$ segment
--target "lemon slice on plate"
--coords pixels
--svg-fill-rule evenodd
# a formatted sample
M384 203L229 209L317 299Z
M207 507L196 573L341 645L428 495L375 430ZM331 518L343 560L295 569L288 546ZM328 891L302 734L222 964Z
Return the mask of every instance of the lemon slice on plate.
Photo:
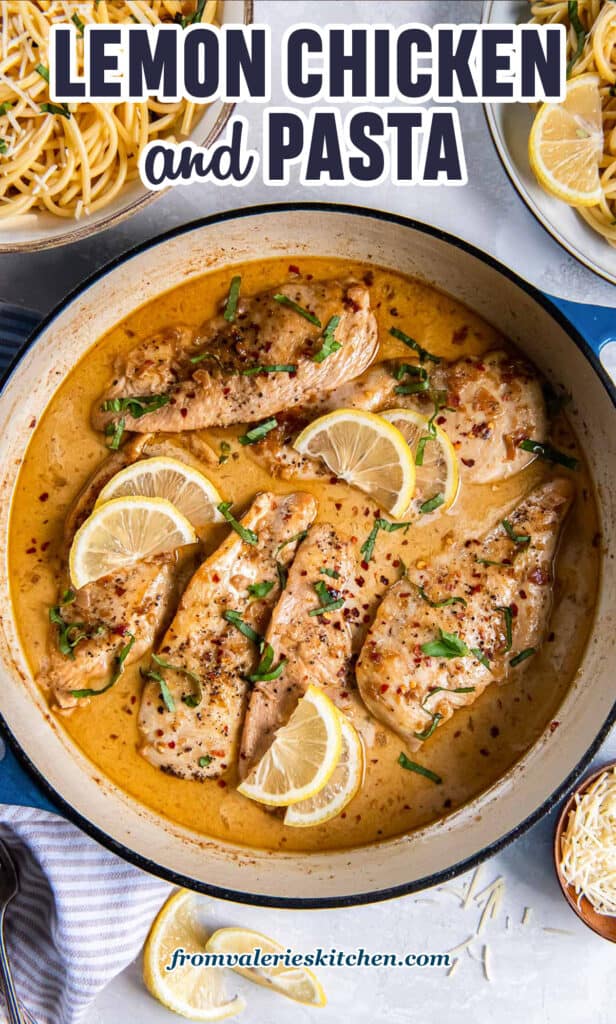
M269 749L238 788L239 793L256 801L273 806L287 806L312 797L324 787L331 777L339 761L342 743L340 717L335 705L320 689L311 685L299 702L287 724L278 730Z
M366 493L393 517L400 517L409 506L415 485L415 467L407 445L399 431L380 416L365 411L341 409L322 416L307 426L294 441L294 448L303 455L321 459L335 475Z
M284 819L284 825L295 827L307 827L321 824L337 816L355 796L363 780L364 762L362 743L354 727L346 716L338 712L340 720L342 745L339 761L331 777L324 787L314 796L288 807Z
M459 469L457 456L447 433L422 414L410 409L392 409L381 415L394 425L404 436L415 462L416 485L411 504L405 513L412 512L423 520L432 513L446 511L452 505L457 493L459 484ZM419 457L420 464L416 465Z
M97 507L76 533L70 549L69 568L72 585L78 589L103 576L131 566L140 561L196 542L197 537L190 521L167 499L129 496L109 501Z
M188 954L205 952L208 936L198 921L194 894L181 890L171 896L162 907L153 923L144 948L143 978L149 993L171 1011L195 1021L217 1021L237 1015L245 1008L245 1001L239 996L229 999L225 991L224 972L222 968L175 964L174 970L167 970L173 963L173 952L180 948Z
M272 967L250 967L234 966L232 970L261 986L274 990L296 1001L310 1006L321 1007L326 1004L326 998L323 988L314 974L309 969L298 967L288 967L281 963ZM238 927L230 927L217 930L207 942L206 949L207 953L226 954L252 954L255 949L260 949L263 954L286 953L285 947L266 936L255 931Z
M529 137L529 161L537 180L549 193L573 206L594 206L601 200L603 194L600 181L600 164L604 143L599 75L585 74L568 81L566 99L561 104L543 103L536 116Z
M126 496L158 497L168 499L196 527L224 520L217 507L223 500L214 485L202 473L177 459L160 456L137 461L116 473L99 494L95 508L110 500Z

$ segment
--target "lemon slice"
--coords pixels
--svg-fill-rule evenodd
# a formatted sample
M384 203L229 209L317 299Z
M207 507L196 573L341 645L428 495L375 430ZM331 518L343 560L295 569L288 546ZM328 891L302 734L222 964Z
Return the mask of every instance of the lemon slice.
M69 554L69 568L72 585L78 589L103 576L131 566L140 561L197 541L195 531L185 516L167 499L130 496L112 500L96 508L75 534Z
M418 450L422 450L421 465L415 465L416 481L415 490L412 501L407 513L411 512L423 520L431 514L429 506L434 505L433 515L450 509L457 494L459 483L459 467L456 453L446 432L434 423L430 425L429 419L412 409L394 409L383 413L383 417L393 424L404 436L415 460L418 456ZM420 448L420 440L425 437L429 438Z
M296 1001L310 1006L321 1007L326 1004L326 998L323 988L314 974L306 968L296 967L288 967L281 963L276 966L269 967L253 967L233 966L232 970L261 986L274 990ZM217 930L207 942L206 951L210 953L222 954L251 955L256 948L260 949L262 954L284 954L287 950L278 943L266 936L255 931L238 927L229 927Z
M158 497L168 499L196 527L224 520L217 507L223 500L214 485L202 473L177 459L160 456L137 461L116 473L99 494L95 507L113 499L126 496Z
M587 74L572 79L568 84L566 98L561 104L543 104L535 117L529 139L529 159L531 167L539 183L551 194L573 206L594 206L602 197L599 166L604 144L599 75Z
M334 704L320 689L311 685L301 699L287 724L278 730L269 749L238 788L238 792L249 798L271 806L287 806L312 797L326 785L338 764L341 751L341 735L340 716Z
M307 827L317 825L336 817L355 796L362 782L364 770L364 761L362 743L354 727L346 716L338 712L340 718L342 747L338 763L331 777L324 787L314 796L288 807L284 819L284 825L295 827Z
M415 485L415 467L407 445L399 431L380 416L365 411L341 409L322 416L307 426L294 441L294 448L303 455L322 459L335 475L368 494L393 517L400 517L409 506Z
M175 1013L196 1021L217 1021L237 1015L245 1008L245 1001L239 996L228 999L225 989L223 968L196 966L188 962L183 965L177 963L173 970L167 970L174 962L173 952L180 949L187 954L197 954L205 952L208 935L201 927L197 918L194 894L183 889L171 896L162 907L153 923L144 948L143 978L148 991L167 1008Z

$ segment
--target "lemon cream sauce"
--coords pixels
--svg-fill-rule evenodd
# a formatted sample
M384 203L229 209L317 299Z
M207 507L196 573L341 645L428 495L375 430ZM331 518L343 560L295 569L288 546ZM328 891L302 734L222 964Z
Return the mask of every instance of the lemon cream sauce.
M471 708L459 710L413 757L442 778L442 785L403 769L397 762L404 743L378 723L368 733L365 784L341 816L318 827L299 829L284 827L281 818L236 793L234 775L201 783L168 776L145 761L138 752L137 717L142 684L138 665L130 666L111 690L69 714L55 712L58 721L101 773L152 810L200 834L251 847L293 850L319 850L366 844L418 828L455 810L499 779L548 728L557 729L558 708L578 668L591 625L599 573L598 519L588 472L565 416L560 413L553 427L552 442L581 458L579 470L569 474L576 484L576 500L565 527L558 556L550 631L541 651L505 685L492 684ZM303 276L356 278L369 284L381 342L378 358L409 357L409 350L388 333L396 325L432 352L449 360L503 346L500 334L458 302L424 284L387 270L330 259L293 257L231 266L180 286L136 310L90 349L59 387L34 432L24 458L13 501L9 542L10 575L15 616L32 673L37 673L50 641L48 614L63 579L62 534L65 517L88 476L108 454L104 438L90 427L90 408L112 378L113 359L159 329L177 324L196 327L216 313L234 275L241 274L244 295ZM503 518L534 485L556 473L550 465L537 459L517 476L497 484L475 485L463 481L456 501L448 512L405 531L379 534L375 560L368 566L381 593L400 576L402 564L418 564L470 537L476 537ZM293 482L272 478L236 440L246 426L199 432L217 451L224 440L233 451L224 464L202 468L225 498L244 508L259 490L309 490L319 501L319 521L331 522L357 545L357 558L377 512L371 500L345 484L322 480ZM207 529L204 550L209 554L226 534L225 524Z

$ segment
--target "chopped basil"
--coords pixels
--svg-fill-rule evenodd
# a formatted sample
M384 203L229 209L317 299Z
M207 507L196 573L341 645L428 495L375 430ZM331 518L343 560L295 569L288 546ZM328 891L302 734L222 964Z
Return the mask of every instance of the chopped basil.
M59 105L47 102L40 104L39 108L41 112L44 112L65 117L67 119L71 119L71 113L66 103Z
M77 29L80 36L84 36L84 29L85 27L83 22L76 12L71 15L71 20L75 25Z
M10 109L15 105L11 102L5 101L0 106L0 116L4 116L7 112Z
M40 63L36 65L35 70L47 83L49 83L50 77L49 73L49 69Z
M531 540L531 536L527 534L520 534L516 533L510 520L507 519L503 519L502 524L509 538L516 544L521 545L525 545L529 544Z
M426 729L421 732L414 732L413 734L418 740L425 741L433 734L443 717L443 715L439 712L433 713L429 712L427 713L432 714L432 720Z
M322 327L321 321L311 312L292 300L286 295L278 293L273 297L275 301L291 309L314 325L320 328Z
M5 154L8 150L8 145L5 139L4 138L0 138L0 153Z
M403 384L396 386L394 390L395 394L402 395L410 395L430 391L430 382L426 378L425 380L419 380L413 383Z
M422 703L422 708L425 708L425 702L432 696L439 692L464 693L475 692L476 687L472 686L468 687L459 687L451 689L447 687L438 686L434 688L427 694Z
M113 687L122 674L125 661L133 646L136 638L134 634L128 632L129 640L114 657L114 668L109 682L100 690L89 689L75 690L71 691L71 695L76 698L82 698L96 696L104 693Z
M161 697L165 706L170 713L174 713L176 709L175 701L167 684L161 674L154 674L158 677L157 679L160 689Z
M284 590L286 586L288 578L288 573L286 568L283 564L276 560L276 568L280 590Z
M264 597L270 592L275 585L275 581L264 581L253 584L249 584L247 588L249 594L252 598L257 599Z
M437 430L435 420L440 411L448 408L445 404L445 399L441 400L442 392L432 392L434 404L434 410L427 423L427 434L420 437L415 457L415 464L422 467L424 458L426 444L437 437Z
M345 603L343 598L337 597L338 591L333 591L322 581L317 581L313 585L318 598L321 603L320 606L309 611L309 616L315 616L330 613L342 607Z
M229 458L230 454L232 450L231 446L227 441L221 441L219 446L220 450L219 460L218 458L219 466L227 462Z
M205 8L206 0L198 0L194 13L190 16L186 16L177 11L174 16L173 21L178 24L184 29L193 24L201 22L203 14Z
M198 758L198 766L202 768L209 766L213 759L210 755L205 755Z
M467 601L463 597L457 596L452 596L440 601L432 601L427 595L423 586L419 586L418 589L420 595L423 600L433 608L437 609L458 603L466 605Z
M513 668L518 665L536 653L536 648L531 647L522 651L512 658L510 660L510 664Z
M578 459L560 451L548 443L544 443L529 439L519 442L519 447L524 450L532 453L544 460L553 463L562 465L574 471L580 463Z
M174 671L187 677L195 686L195 694L190 698L183 698L184 702L190 706L196 706L201 703L203 695L203 687L202 682L198 675L187 669L183 666L173 664L168 662L159 655L152 654L152 659L161 669Z
M479 648L471 648L470 652L486 669L490 669L490 664L489 660L484 652Z
M64 605L72 603L75 598L73 591L67 591L60 603L49 608L49 622L57 627L57 642L60 653L74 661L75 657L74 649L83 639L91 639L101 635L106 631L106 627L101 624L89 628L85 622L65 622L60 610ZM73 595L67 600L63 599L68 594Z
M232 323L235 321L240 291L241 281L241 276L237 275L232 278L228 295L223 315L223 317L227 322Z
M359 553L363 555L366 562L370 561L373 555L376 540L379 531L390 532L394 532L401 529L408 529L412 524L408 522L393 523L383 518L377 518L368 537L361 547Z
M257 534L237 521L230 511L232 503L228 502L222 502L217 506L218 510L236 533L240 536L243 541L253 546L258 545L258 538Z
M497 606L498 611L502 612L504 619L506 635L506 645L504 649L504 654L510 651L512 647L512 624L513 614L510 606Z
M398 764L405 769L424 776L437 784L442 784L442 778L431 770L409 759L404 752L401 752L398 759Z
M308 534L308 530L306 529L299 532L277 546L276 553L277 555L285 547L290 544L295 542L299 543L305 539Z
M250 682L265 682L277 679L281 674L286 663L286 659L282 658L278 665L273 666L274 650L271 644L266 643L256 671L247 677Z
M266 374L282 372L291 374L297 372L297 366L294 364L261 364L241 371L242 375L247 375L249 376L263 373Z
M423 653L431 657L440 657L450 659L468 655L469 650L465 642L455 633L449 633L439 628L439 632L438 639L422 644L421 649Z
M322 337L322 345L320 349L311 359L318 364L322 362L331 355L342 348L342 344L335 340L335 331L340 321L340 316L332 316L325 327Z
M576 63L582 54L584 48L586 37L586 32L579 18L578 5L577 0L569 0L568 5L568 15L570 23L576 35L576 50L572 57L567 64L566 77L569 79Z
M251 445L260 441L270 432L278 426L276 416L262 422L249 430L245 434L238 437L238 442L244 446Z
M434 496L427 500L419 506L419 512L422 514L428 514L434 511L442 505L444 504L445 499L443 493L436 493Z
M428 381L428 374L426 368L415 364L399 363L392 372L395 379L401 382L405 376L413 376L418 378L423 381Z
M115 422L108 423L105 428L105 433L110 439L108 446L110 450L118 450L125 430L125 418L123 416Z
M476 562L483 565L488 566L492 566L510 568L512 563L507 561L504 562L491 560L483 558L476 556Z
M412 348L419 356L420 362L430 361L437 364L441 362L440 357L435 356L428 351L412 338L396 327L391 327L389 333L408 347Z
M325 567L323 567L318 571L322 574L334 579L339 579L341 574L334 569L332 569Z
M222 372L225 372L225 367L220 357L215 353L207 350L192 356L191 356L189 360L191 364L197 364L203 361L210 361L216 364Z
M132 418L137 419L170 403L170 397L168 394L153 394L141 396L131 396L106 400L101 407L104 412L120 412L127 411Z
M225 610L223 613L223 618L237 629L248 639L260 646L263 641L261 636L250 626L244 622L240 612L233 610Z

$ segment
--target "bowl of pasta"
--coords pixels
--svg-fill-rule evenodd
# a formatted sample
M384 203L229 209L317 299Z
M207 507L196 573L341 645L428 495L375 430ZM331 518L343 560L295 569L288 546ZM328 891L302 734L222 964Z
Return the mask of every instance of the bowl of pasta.
M610 282L616 284L616 5L610 0L485 0L482 21L492 25L530 22L543 25L562 24L566 30L567 85L565 98L561 104L526 105L518 103L485 104L485 113L495 148L514 187L539 222L573 257Z
M217 100L205 105L185 101L160 104L154 96L143 102L57 104L50 101L48 43L50 25L65 22L76 25L78 33L78 62L83 55L79 37L86 23L156 25L161 23L248 24L252 19L252 0L103 0L99 2L70 2L66 0L8 0L0 5L0 252L35 251L72 242L111 226L135 213L162 193L149 191L141 182L138 172L139 153L152 139L188 139L208 147L223 133L234 105Z

